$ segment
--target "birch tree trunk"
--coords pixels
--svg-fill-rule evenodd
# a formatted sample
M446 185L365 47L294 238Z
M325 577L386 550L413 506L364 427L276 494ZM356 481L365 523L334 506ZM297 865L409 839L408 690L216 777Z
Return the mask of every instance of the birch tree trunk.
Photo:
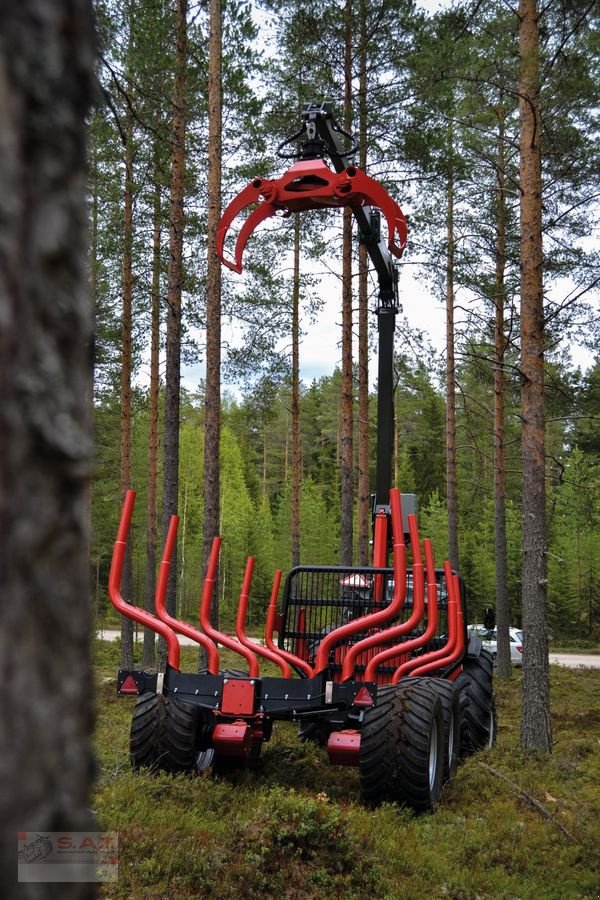
M519 89L520 137L521 345L521 399L523 478L523 532L522 611L524 639L523 658L523 696L521 734L521 745L524 750L550 751L552 743L550 709L547 631L547 568L545 522L545 426L544 403L544 320L542 266L542 198L539 91L539 35L535 0L519 0L519 37L520 83Z
M96 827L88 807L93 771L93 695L89 643L91 626L88 551L88 490L92 467L92 433L88 403L91 373L92 319L87 252L87 231L85 122L94 89L94 40L91 4L85 0L45 0L44 4L24 1L0 7L0 424L0 569L3 584L0 606L0 807L0 882L5 897L70 899L95 897L95 886L87 883L16 884L18 831L85 830Z

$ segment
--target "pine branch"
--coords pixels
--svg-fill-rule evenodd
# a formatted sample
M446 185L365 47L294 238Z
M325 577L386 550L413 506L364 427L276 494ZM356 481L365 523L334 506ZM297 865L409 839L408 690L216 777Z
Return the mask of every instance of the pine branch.
M579 839L574 836L568 829L553 816L547 808L503 773L482 762L478 762L480 766L493 775L509 784L525 801L544 816L549 821L556 825L565 835L570 840L576 844L580 843Z

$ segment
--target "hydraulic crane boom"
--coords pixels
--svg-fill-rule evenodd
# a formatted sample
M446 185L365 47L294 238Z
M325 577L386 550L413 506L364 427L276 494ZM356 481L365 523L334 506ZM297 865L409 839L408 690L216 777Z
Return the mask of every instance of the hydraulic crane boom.
M376 477L373 511L374 515L383 510L389 516L389 494L391 485L393 434L393 348L396 316L400 309L398 298L398 269L394 258L401 258L407 239L406 220L398 205L381 185L354 165L353 159L357 147L352 137L342 130L333 117L332 104L324 102L320 104L305 104L302 115L302 128L278 147L279 156L298 160L283 176L274 180L256 178L232 200L223 214L217 233L217 253L225 265L237 272L242 272L242 255L246 242L255 228L269 216L325 207L350 207L358 226L359 240L365 246L378 280L378 304L376 309L379 336ZM232 222L243 209L258 203L244 223L237 238L234 260L225 256L225 240ZM381 213L387 219L388 243L381 237ZM325 155L329 157L335 172L325 162ZM300 140L300 149L284 150L289 145L296 147Z

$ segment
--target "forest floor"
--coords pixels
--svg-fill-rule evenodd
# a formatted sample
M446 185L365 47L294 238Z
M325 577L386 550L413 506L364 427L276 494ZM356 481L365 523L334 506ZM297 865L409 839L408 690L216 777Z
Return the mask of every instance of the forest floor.
M99 772L93 803L101 829L119 834L119 882L101 885L101 896L126 900L264 898L296 900L417 900L435 898L550 900L600 898L600 669L569 669L551 665L552 716L554 747L551 756L522 754L519 747L521 673L515 670L512 679L496 681L499 729L497 746L468 758L445 789L437 812L418 817L391 804L369 810L360 804L357 770L329 766L325 751L310 743L299 743L294 724L280 723L253 769L233 772L226 778L133 774L129 768L128 741L133 698L116 697L114 678L118 667L119 642L96 641L97 724L96 741ZM195 671L198 650L182 648L182 669Z

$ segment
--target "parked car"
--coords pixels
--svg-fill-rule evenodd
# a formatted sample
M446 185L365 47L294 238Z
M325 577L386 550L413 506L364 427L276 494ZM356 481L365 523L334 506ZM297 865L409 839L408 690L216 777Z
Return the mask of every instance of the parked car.
M497 650L497 633L495 628L489 629L483 624L468 625L468 633L477 636L481 639L483 647L489 651L495 658ZM523 632L519 629L510 626L509 631L511 660L514 665L518 666L522 665L523 637Z

